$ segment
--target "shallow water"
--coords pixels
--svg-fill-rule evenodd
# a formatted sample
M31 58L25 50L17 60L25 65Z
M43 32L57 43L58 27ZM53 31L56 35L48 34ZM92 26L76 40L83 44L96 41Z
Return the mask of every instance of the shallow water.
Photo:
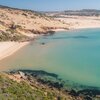
M28 45L23 48L11 56L1 61L0 62L0 69L3 70L22 69L44 70L50 72L58 74L60 77L66 80L74 81L74 82L85 85L92 86L100 87L100 29L84 29L82 30L76 30L65 32L57 32L56 34L49 36L43 36L32 42Z

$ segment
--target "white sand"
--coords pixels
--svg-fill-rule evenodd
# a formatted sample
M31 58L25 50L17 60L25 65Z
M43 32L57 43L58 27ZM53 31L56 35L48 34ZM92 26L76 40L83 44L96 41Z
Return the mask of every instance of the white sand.
M21 48L29 43L30 42L20 42L22 43L16 42L0 42L0 60L5 59L3 58L7 57L11 55Z
M68 24L69 24L69 28L72 29L76 29L89 28L100 28L100 17L96 17L92 16L93 17L81 16L63 16L66 18L56 18L59 20L63 21Z
M93 17L79 16L63 16L67 18L55 18L57 19L66 22L69 27L66 28L73 29L88 28L100 28L100 17ZM29 43L30 42L20 42L22 43L16 42L0 42L0 60L4 59L6 57L11 55L21 48ZM31 34L27 34L23 33L21 34L28 35L30 37L35 37L35 35ZM63 31L63 29L56 29L53 31ZM55 25L55 23L52 24ZM48 25L51 26L53 25Z

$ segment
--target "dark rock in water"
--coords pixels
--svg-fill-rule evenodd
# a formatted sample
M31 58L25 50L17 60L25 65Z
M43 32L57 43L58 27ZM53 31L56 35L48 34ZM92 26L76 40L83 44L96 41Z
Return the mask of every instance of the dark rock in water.
M87 96L83 98L85 99L83 100L92 100L92 98Z
M47 33L50 35L52 35L56 32L54 31L49 31Z
M77 92L76 91L72 89L71 91L67 91L67 89L65 92L72 96L77 97L81 96L85 99L82 100L92 100L92 98L94 98L98 95L100 95L100 90L93 90L89 89L81 90Z
M44 36L51 36L55 34L55 31L48 31L44 33Z
M70 95L75 96L79 96L79 95L76 91L72 89L69 93Z
M98 95L100 95L100 91L98 90L93 90L87 89L78 91L78 92L72 89L71 91L66 90L64 91L73 97L82 97L83 99L81 100L96 100L92 98L94 98Z
M58 82L53 82L49 83L49 85L60 90L62 87L63 89L63 84Z
M16 74L16 73L20 74L22 78L28 80L29 82L33 82L35 78L35 81L39 84L43 84L41 85L47 86L51 89L53 90L54 89L58 89L56 90L62 91L67 94L76 99L73 100L78 100L78 99L75 98L84 98L79 100L83 100L95 100L94 98L98 97L98 99L100 95L100 91L99 89L94 87L90 87L82 86L81 84L80 88L81 86L81 90L79 89L78 89L71 87L73 89L71 90L67 88L69 87L66 87L66 82L59 78L58 75L54 74L55 73L50 73L40 70L19 70L15 71L11 71L10 74ZM58 97L57 100L60 100L60 97ZM74 85L74 87L76 86L78 85ZM70 85L72 86L74 84ZM99 98L98 100L100 100ZM68 81L67 82L68 84Z
M85 39L89 37L85 36L75 36L72 38L84 38Z
M81 94L89 96L94 97L97 95L100 95L100 90L96 90L92 89L94 90L88 89L84 89L86 90L82 90L78 91L79 96Z
M53 77L57 79L58 77L58 75L53 73L49 73L45 71L39 70L19 70L17 71L21 71L25 73L29 74L33 76L38 76L38 75L42 76L46 75L44 76L49 76Z
M48 81L41 79L37 79L38 82L44 84L48 84Z
M45 84L51 87L53 87L59 90L62 88L63 88L63 84L62 83L50 81L50 80L38 79L37 81L40 83Z
M40 44L45 45L44 41L43 43Z

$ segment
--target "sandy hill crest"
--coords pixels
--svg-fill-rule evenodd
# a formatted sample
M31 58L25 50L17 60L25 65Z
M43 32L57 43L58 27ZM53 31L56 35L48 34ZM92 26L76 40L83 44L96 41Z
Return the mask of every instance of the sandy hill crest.
M14 40L14 39L16 40L26 36L30 37L31 36L34 34L38 34L45 33L48 31L51 31L53 29L67 29L68 25L63 22L59 21L60 20L55 20L52 18L48 17L44 14L34 11L28 10L24 10L13 8L2 6L0 4L0 40L1 38L1 41L3 36L3 40L11 39Z

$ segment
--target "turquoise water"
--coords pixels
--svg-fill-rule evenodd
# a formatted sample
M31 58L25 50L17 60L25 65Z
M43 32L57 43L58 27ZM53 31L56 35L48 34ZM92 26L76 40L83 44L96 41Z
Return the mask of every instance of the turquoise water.
M57 32L56 34L49 36L42 36L33 42L32 42L28 45L11 56L1 61L0 62L1 70L2 70L2 66L4 66L3 69L9 70L12 69L32 69L43 70L54 73L58 74L60 77L66 80L74 81L74 82L85 85L92 86L100 87L100 29L86 29L82 30L76 30L65 32ZM46 43L44 45L40 44L42 43Z

